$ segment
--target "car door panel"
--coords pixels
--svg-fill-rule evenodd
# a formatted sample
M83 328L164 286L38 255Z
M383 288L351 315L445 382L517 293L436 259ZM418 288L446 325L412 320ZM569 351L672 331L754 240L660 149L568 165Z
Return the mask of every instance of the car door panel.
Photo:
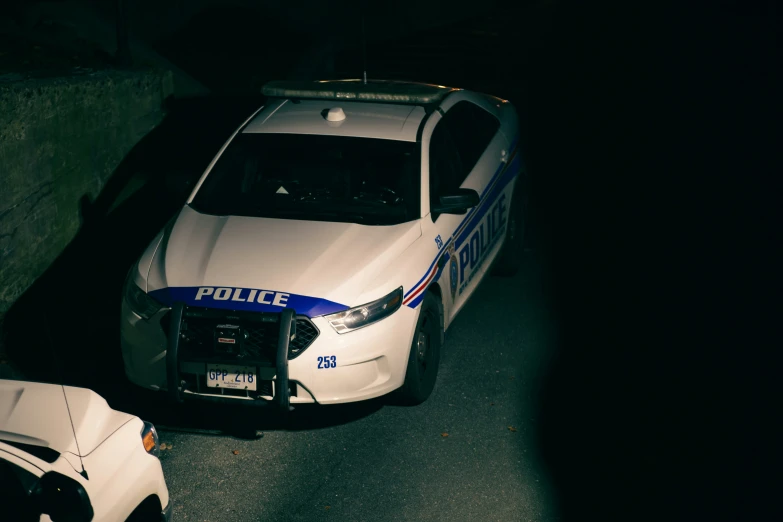
M505 137L499 130L499 121L477 137L483 142L480 148L473 147L474 132L472 128L471 111L483 111L478 116L495 117L487 109L476 104L467 106L471 101L459 93L444 105L441 113L433 116L425 129L423 144L423 167L428 167L427 192L433 191L423 203L427 209L438 191L443 188L441 181L442 167L437 157L442 151L448 149L443 143L443 134L448 134L456 155L462 175L455 179L450 179L447 188L467 188L475 190L481 197L480 204L463 214L430 214L431 220L424 220L423 232L439 247L438 255L429 275L441 285L446 326L476 288L485 271L482 267L491 262L500 233L504 200L494 191L507 155L508 143Z
M504 235L509 202L507 195L501 187L501 182L506 165L501 158L501 152L507 149L507 143L504 137L498 132L469 177L481 175L481 202L465 218L453 235L455 269L450 270L455 273L457 287L453 297L454 301L450 308L453 318L473 293L485 274L487 269L499 250Z

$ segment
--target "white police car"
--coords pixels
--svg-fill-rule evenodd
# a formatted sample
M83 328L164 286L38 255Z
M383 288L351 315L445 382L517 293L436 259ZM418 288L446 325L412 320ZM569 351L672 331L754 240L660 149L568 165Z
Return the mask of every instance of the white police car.
M103 398L91 390L69 386L13 380L0 380L0 520L17 522L32 521L114 522L129 521L172 521L173 508L159 459L160 446L154 426L132 415L111 409Z
M183 208L156 237L127 276L122 307L121 336L126 375L133 383L154 390L167 390L173 400L241 401L258 406L276 405L287 411L296 403L334 404L370 399L396 390L407 403L421 403L430 395L436 379L444 333L492 265L497 272L514 273L520 253L524 191L519 189L523 166L518 149L519 121L511 103L485 94L427 84L346 80L323 82L272 82L263 88L268 101L235 132L203 174Z

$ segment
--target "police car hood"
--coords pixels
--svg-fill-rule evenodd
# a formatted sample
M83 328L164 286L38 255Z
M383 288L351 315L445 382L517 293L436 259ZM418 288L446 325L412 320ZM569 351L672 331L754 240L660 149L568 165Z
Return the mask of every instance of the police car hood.
M118 429L134 417L128 414L111 409L103 397L88 389L42 383L8 380L0 380L0 440L49 448L61 454L70 453L82 457L86 456Z
M356 302L373 278L386 268L422 234L418 221L391 226L368 226L351 223L204 215L186 206L162 237L152 261L147 282L147 292L166 304L181 301L189 305L253 311L279 311L284 307L293 308L297 313L313 317L339 311L362 303Z

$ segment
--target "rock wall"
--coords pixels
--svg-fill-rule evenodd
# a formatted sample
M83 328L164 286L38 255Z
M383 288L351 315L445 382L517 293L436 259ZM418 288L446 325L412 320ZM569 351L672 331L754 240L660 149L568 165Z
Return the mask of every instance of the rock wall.
M172 78L170 72L144 71L104 71L69 77L0 82L0 320L13 303L47 268L75 236L81 224L80 202L85 196L94 199L124 157L140 139L162 121L164 114L163 102L173 92Z

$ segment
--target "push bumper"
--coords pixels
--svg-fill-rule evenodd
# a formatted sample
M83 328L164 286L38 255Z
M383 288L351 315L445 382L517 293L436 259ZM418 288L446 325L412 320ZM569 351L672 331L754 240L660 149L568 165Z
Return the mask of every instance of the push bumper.
M276 392L272 400L259 399L241 401L248 405L266 408L272 407L284 412L292 411L290 396L288 359L289 355L289 344L296 331L296 314L292 309L286 308L281 313L267 316L277 320L279 324L279 335L277 345L275 366L276 376ZM235 399L186 392L183 388L183 382L180 377L180 371L182 360L179 348L182 321L188 309L183 303L179 302L172 307L170 325L168 335L168 346L166 355L167 383L167 388L170 400L175 403L180 403L186 400L195 400L223 404L229 402L236 403Z
M403 385L410 348L419 310L403 306L392 315L367 327L345 334L338 334L324 317L297 316L296 339L288 344L293 352L303 345L303 340L315 330L316 334L310 344L297 355L289 358L281 374L288 378L289 405L308 404L339 404L361 401L387 394ZM199 371L204 380L204 363L182 362L183 352L187 360L188 344L178 343L179 377L174 377L173 382L188 380L189 386L174 393L169 392L168 350L172 324L176 324L171 309L166 309L147 320L139 317L123 302L121 322L121 343L126 377L134 384L150 390L165 392L179 402L202 400L206 402L229 403L241 406L279 408L281 403L275 392L283 387L278 385L276 363L281 359L273 354L280 338L279 331L280 325L277 319L266 325L269 335L275 335L274 343L268 345L270 357L266 367L258 367L265 392L255 394L269 400L262 400L218 394L214 389L207 390L202 380L200 392L195 386L194 372ZM323 366L322 360L336 358L336 365ZM303 320L311 325L310 331L302 325ZM205 309L192 307L191 312ZM228 364L242 364L236 362L222 361Z

